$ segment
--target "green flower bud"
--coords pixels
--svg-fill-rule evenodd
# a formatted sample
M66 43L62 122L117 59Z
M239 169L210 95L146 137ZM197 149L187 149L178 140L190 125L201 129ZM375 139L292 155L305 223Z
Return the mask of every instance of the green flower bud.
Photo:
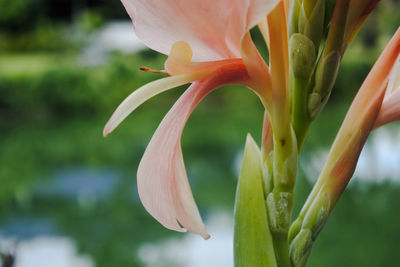
M316 71L315 76L315 85L309 97L308 105L309 113L311 118L315 118L316 116L326 103L327 99L328 99L336 79L338 72L340 64L341 59L341 55L339 51L333 51L319 61Z
M303 9L305 12L307 17L310 17L314 8L318 3L316 2L321 2L321 0L303 0Z
M293 34L290 39L289 44L291 65L293 73L296 77L307 81L314 67L315 62L316 58L315 47L312 41L306 36L302 34Z
M325 0L309 0L304 2L299 11L298 22L298 28L299 32L305 35L313 41L317 53L324 31L325 11Z
M313 241L321 230L325 224L327 220L331 210L331 202L327 194L325 196L323 191L315 199L305 216L302 225L302 229L311 229L312 234Z
M308 109L310 118L315 118L319 113L322 108L322 98L320 94L318 93L312 93L309 95L308 104Z
M293 5L290 11L289 22L289 36L295 33L298 33L298 20L299 12L301 5L301 0L294 0L292 5Z
M299 217L291 224L289 231L289 234L288 239L290 244L298 234L300 232L302 224L302 219L303 218Z
M305 266L306 262L311 251L312 246L313 242L312 238L312 234L311 230L307 229L302 229L293 241L291 245L290 246L290 255L293 267L300 267Z
M332 208L331 201L328 196L325 192L320 192L319 196L315 198L313 202L308 210L305 215L300 215L297 219L292 225L290 229L289 239L290 245L290 255L292 263L294 267L301 267L305 266L306 262L311 251L312 246L315 239L325 224L327 220Z

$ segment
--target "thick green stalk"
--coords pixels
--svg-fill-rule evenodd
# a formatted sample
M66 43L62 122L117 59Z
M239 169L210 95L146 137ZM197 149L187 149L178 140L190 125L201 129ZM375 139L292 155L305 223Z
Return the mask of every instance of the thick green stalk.
M291 261L290 259L289 250L288 235L286 234L275 233L272 237L273 237L274 248L275 250L276 260L278 264L279 267L292 267Z
M303 81L293 77L293 90L292 111L292 122L293 128L296 134L297 140L298 150L300 151L303 144L310 125L312 121L309 115L307 107L308 93L306 89L308 85Z
M275 127L276 131L273 133L274 149L272 153L273 157L272 171L273 175L273 187L266 200L270 227L274 244L276 258L278 266L291 267L289 252L288 233L291 219L294 197L294 187L297 169L297 145L294 132L290 126L281 132L281 129Z

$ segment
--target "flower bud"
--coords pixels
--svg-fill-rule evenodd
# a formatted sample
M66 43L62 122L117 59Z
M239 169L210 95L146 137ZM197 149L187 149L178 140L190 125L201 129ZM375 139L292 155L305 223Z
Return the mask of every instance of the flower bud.
M291 14L290 12L289 28L289 34L290 36L295 33L297 33L299 32L298 27L298 21L299 13L301 5L301 0L294 0L292 3Z
M294 240L292 245L290 247L290 256L292 263L293 267L298 267L305 266L306 262L311 251L312 246L313 242L312 238L312 234L311 230L307 229L302 229L299 233Z
M315 75L315 85L309 97L308 104L308 108L309 114L311 118L315 118L326 103L326 102L329 97L337 76L341 59L341 54L337 51L333 51L320 60L317 67Z
M322 38L324 32L325 10L325 0L308 0L304 1L299 11L298 24L298 28L299 32L307 36L311 40L312 40L316 49L316 52L318 52L319 45Z
M297 78L308 79L314 67L316 56L315 52L316 50L314 45L312 41L306 36L302 34L293 34L290 39L289 45L291 65L293 73Z

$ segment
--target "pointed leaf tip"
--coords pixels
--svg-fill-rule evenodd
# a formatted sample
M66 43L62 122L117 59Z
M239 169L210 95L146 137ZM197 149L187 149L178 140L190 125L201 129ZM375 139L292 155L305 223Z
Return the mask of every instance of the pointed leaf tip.
M248 151L252 154L260 154L260 149L259 149L257 144L253 138L250 133L247 133L246 139L245 152L246 154L246 150L250 150Z
M238 182L235 205L235 224L234 228L235 258L235 267L260 266L267 266L276 267L277 265L275 260L271 234L269 228L267 213L265 206L265 201L263 189L261 158L261 152L253 138L248 134L246 139L246 143L239 180Z

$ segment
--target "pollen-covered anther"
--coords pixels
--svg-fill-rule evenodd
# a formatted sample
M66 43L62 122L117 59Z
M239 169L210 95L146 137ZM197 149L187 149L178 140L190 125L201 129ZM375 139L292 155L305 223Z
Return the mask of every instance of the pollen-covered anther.
M170 76L170 75L167 71L163 70L159 70L153 69L147 67L143 67L143 66L139 68L141 71L153 73L167 75L165 76Z

